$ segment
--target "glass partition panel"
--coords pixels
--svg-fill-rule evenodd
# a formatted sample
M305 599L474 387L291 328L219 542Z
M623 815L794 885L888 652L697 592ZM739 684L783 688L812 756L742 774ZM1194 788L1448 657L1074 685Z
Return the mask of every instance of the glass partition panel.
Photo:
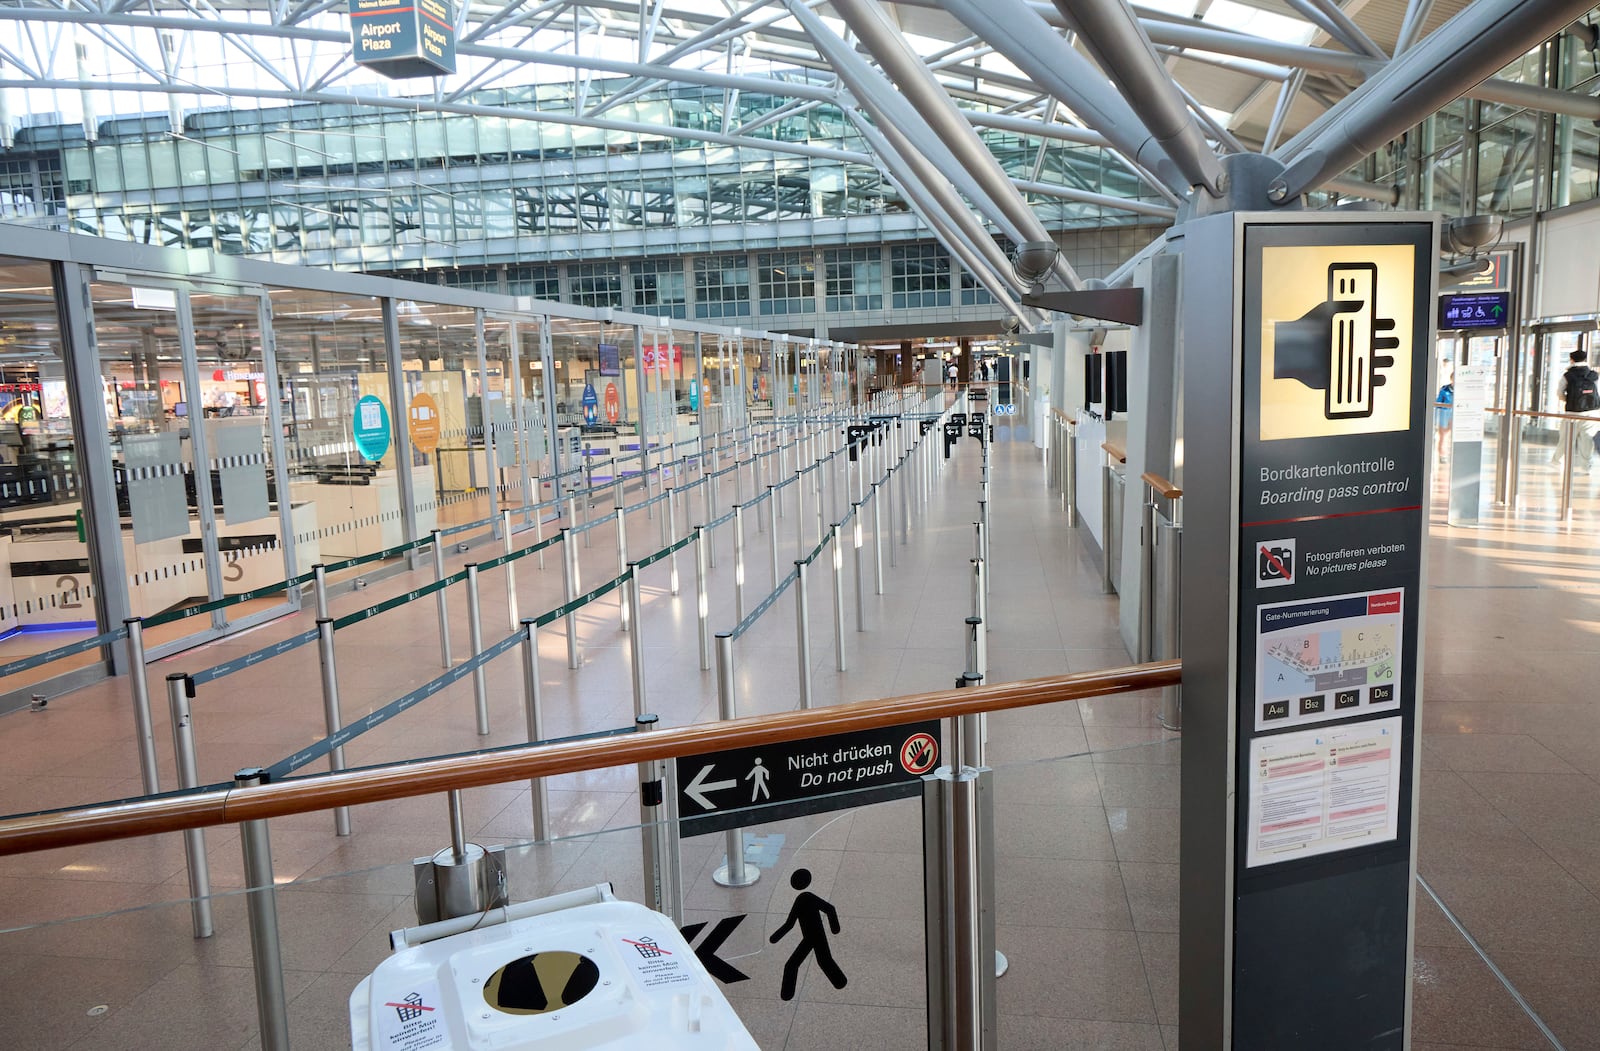
M602 331L603 364L608 371L614 357L616 364L615 375L602 375L600 384L601 420L613 430L610 437L602 441L613 461L604 473L608 479L619 477L619 473L634 474L639 470L639 452L641 444L641 372L636 343L636 326L629 324L604 324Z
M677 402L680 392L685 386L682 380L683 361L682 348L675 340L669 317L644 326L641 336L643 352L640 362L642 392L641 429L652 450L653 457L667 462L675 457L672 447L676 441Z
M602 360L602 327L599 322L552 317L550 323L556 406L554 416L563 472L580 470L587 461L583 454L586 444L591 446L605 435L614 436L615 428L603 423L601 395L606 382L614 383L620 368L620 347L615 359L607 349ZM567 488L582 485L581 477L564 477L560 483Z
M405 542L403 516L393 444L394 427L406 417L392 404L380 303L374 298L294 289L274 289L270 292L291 504L297 509L296 539L297 575L319 562L330 563L389 549Z
M101 377L108 390L108 443L111 448L132 614L145 617L217 597L206 549L202 500L209 503L212 493L202 491L196 471L196 423L203 420L204 393L191 388L180 336L179 293L171 288L137 287L97 280L91 287L94 327ZM159 633L164 643L202 629L207 623L194 617Z
M486 318L485 335L491 374L499 372L499 398L491 397L491 413L497 421L494 436L502 507L515 508L540 502L540 479L549 473L543 363L541 351L541 320L535 317L499 318Z
M77 450L72 428L74 406L69 399L62 342L49 265L0 257L0 320L7 338L0 345L0 664L97 634L88 551L78 523L82 509ZM97 661L99 653L92 651L71 659L8 677L7 688L20 688L31 682Z
M200 390L186 406L191 424L205 427L213 500L218 512L218 532L224 595L251 591L298 574L286 561L286 546L282 542L282 519L269 423L269 402L274 381L265 372L260 329L261 296L197 293L191 295ZM289 528L296 534L315 531L314 509L307 505L288 507ZM227 608L227 616L234 621L283 603L280 595Z
M485 439L485 387L478 360L475 313L472 308L408 301L396 301L400 338L400 356L405 376L406 416L411 448L413 487L419 532L485 520L490 516L489 487L493 484Z

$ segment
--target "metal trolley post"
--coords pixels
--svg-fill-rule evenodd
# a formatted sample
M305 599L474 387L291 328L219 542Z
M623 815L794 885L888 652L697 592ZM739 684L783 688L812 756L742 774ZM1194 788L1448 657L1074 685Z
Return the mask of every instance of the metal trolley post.
M812 708L812 694L811 673L812 663L809 624L809 602L806 577L807 561L795 559L796 590L797 660L800 709Z
M709 627L709 600L707 586L706 544L707 533L703 524L694 527L695 542L694 547L695 555L698 638L700 657L700 670L707 670L711 669L711 639Z
M734 579L736 619L742 622L745 616L745 565L743 511L743 505L737 503L732 506L734 533Z
M316 622L326 732L330 738L342 728L342 721L334 643L334 621L323 617ZM350 807L342 806L333 810L336 836L350 836ZM344 751L341 744L329 752L329 768L332 773L346 769Z
M569 605L576 599L580 582L577 552L573 542L573 535L570 527L564 527L560 530L563 559L563 582L564 604ZM569 670L580 667L581 658L577 637L576 610L569 610L564 618Z
M153 727L146 674L145 654L142 636L142 618L132 617L124 620L127 636L128 670L135 727L135 741L139 757L142 789L147 796L159 793L159 771L153 737Z
M187 673L172 673L167 676L167 687L179 788L195 789L199 784L190 702L194 695L194 684ZM209 938L214 932L210 894L209 863L206 851L204 829L192 828L183 831L194 934L196 938Z
M247 906L255 989L262 1051L290 1051L290 1037L274 875L267 820L257 819L240 823L241 842L247 892ZM252 767L236 773L235 786L242 789L265 783L265 771Z
M845 601L844 597L842 540L839 525L836 523L831 527L834 613L834 632L836 651L836 666L838 671L843 672L848 670L845 652Z
M448 619L447 588L441 588L436 594L436 609L439 628L442 666L447 669L453 666ZM443 544L441 531L437 529L431 531L435 582L444 580L446 576ZM327 615L319 612L319 616Z
M760 867L746 864L743 851L743 836L740 828L731 828L725 834L726 863L713 871L712 880L721 887L743 887L753 885L760 877ZM734 639L731 633L718 633L716 637L717 665L717 682L719 718L729 721L738 717L734 678L735 674L733 646Z
M536 619L525 619L520 622L523 636L521 645L524 686L524 699L528 738L530 744L543 741L542 712L542 694L539 665ZM535 778L530 782L532 811L533 839L539 842L547 842L549 838L549 814L548 787L545 778Z
M477 563L468 563L465 568L467 573L466 582L468 605L469 635L473 658L477 658L483 651L482 630L479 600ZM481 664L474 668L472 673L478 735L490 734L485 669Z
M619 504L614 510L616 525L619 576L626 572L629 565L626 526L626 508ZM619 629L625 632L629 630L630 624L629 604L619 592Z
M512 511L508 509L502 512L502 522L504 554L508 557L504 564L507 599L508 623L511 628L515 629L519 621L518 597L516 587L515 560L510 558L514 550L514 543L512 533Z

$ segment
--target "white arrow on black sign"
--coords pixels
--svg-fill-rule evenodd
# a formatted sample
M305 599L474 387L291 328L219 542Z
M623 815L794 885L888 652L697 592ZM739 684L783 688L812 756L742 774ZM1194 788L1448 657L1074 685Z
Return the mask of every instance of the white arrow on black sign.
M683 791L685 795L706 810L716 809L716 805L708 799L705 793L723 790L738 786L737 780L731 779L709 782L705 781L714 768L714 764L709 764L702 767Z

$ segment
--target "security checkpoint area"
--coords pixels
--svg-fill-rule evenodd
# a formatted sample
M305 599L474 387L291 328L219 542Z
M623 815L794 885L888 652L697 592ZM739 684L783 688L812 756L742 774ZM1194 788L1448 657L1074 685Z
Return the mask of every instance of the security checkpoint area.
M0 21L0 980L0 1047L343 1051L882 1048L888 1051L1464 1051L1600 1048L1600 709L1594 706L1600 505L1594 232L1600 209L1600 10L1569 0L1173 0L566 3L21 4Z

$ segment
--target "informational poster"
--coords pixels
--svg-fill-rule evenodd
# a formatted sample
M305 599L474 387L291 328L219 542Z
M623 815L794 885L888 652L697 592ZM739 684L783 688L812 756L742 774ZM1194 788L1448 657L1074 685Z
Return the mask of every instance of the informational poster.
M1403 630L1403 591L1398 589L1259 606L1257 610L1257 668L1255 724L1257 731L1316 723L1398 708L1400 700L1396 686L1397 657Z
M1393 840L1397 837L1402 753L1402 721L1398 716L1330 727L1254 738L1250 743L1249 764L1252 774L1249 809L1247 867L1251 868Z
M1456 368L1454 380L1453 424L1452 443L1482 442L1484 437L1485 408L1487 401L1487 372L1481 365L1461 365Z

